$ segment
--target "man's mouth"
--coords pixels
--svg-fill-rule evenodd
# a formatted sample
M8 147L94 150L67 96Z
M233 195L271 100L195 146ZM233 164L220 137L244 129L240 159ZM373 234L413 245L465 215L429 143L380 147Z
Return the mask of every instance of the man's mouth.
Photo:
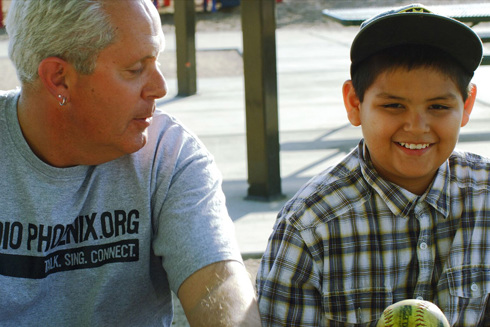
M147 111L143 113L142 113L137 117L134 118L134 120L147 123L148 124L150 124L153 118L153 115L155 111L156 107L154 104L153 107L152 106L151 111Z
M410 143L398 142L398 144L405 148L412 150L418 150L427 148L431 145L429 143L417 144Z
M152 116L147 116L149 117L142 117L134 118L135 120L144 121L150 121L152 120Z

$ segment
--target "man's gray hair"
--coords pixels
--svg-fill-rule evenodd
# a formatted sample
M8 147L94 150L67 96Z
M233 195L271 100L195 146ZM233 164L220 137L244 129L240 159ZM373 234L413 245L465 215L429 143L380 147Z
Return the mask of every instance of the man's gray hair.
M109 20L108 16L103 9L101 0L13 0L8 10L8 15L6 21L6 28L10 39L8 51L9 57L15 66L19 80L23 83L28 83L38 79L38 67L41 61L49 57L58 57L72 64L79 73L90 74L94 71L99 52L114 42L116 33Z

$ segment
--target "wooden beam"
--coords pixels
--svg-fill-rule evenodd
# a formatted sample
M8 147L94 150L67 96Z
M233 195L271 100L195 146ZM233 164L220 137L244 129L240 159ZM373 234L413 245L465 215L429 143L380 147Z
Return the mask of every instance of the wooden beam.
M248 173L248 199L271 201L282 197L280 169L277 88L276 53L275 33L276 29L275 16L275 0L241 0L241 12L243 39L243 53L245 88Z
M2 4L3 0L0 0L0 28L3 28L4 27L3 22L3 13Z
M187 96L195 94L197 91L196 55L195 40L195 15L195 6L194 1L180 0L174 0L174 16L176 36L177 75L178 85L178 96Z

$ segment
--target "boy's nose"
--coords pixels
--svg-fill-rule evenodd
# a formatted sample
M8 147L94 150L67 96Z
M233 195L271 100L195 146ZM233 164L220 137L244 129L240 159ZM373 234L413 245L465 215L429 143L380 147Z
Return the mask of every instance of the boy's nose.
M424 133L429 131L430 130L429 123L427 117L428 116L424 113L416 112L418 113L411 113L407 115L405 122L404 129L413 133Z

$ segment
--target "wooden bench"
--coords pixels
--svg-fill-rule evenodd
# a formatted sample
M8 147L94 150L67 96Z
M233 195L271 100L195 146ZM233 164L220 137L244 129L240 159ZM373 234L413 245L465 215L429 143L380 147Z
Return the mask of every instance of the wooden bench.
M490 30L488 31L477 31L477 33L482 41L482 42L486 43L484 42L490 42Z
M490 22L490 3L466 3L464 4L457 4L439 5L427 6L428 9L437 13L451 17L465 23L467 23L472 27L482 22ZM325 17L346 26L352 26L359 25L364 21L382 12L392 9L394 7L370 7L366 8L331 9L325 9L321 12ZM490 31L476 31L483 43L484 42L490 42ZM483 56L481 65L490 65L490 52L486 51Z
M490 3L467 3L463 4L453 4L426 6L430 10L446 16L451 17L465 23L469 23L472 27L481 22L490 22ZM367 7L363 8L325 9L322 12L324 16L342 24L342 25L347 26L359 25L364 21L382 12L392 9L394 7Z

